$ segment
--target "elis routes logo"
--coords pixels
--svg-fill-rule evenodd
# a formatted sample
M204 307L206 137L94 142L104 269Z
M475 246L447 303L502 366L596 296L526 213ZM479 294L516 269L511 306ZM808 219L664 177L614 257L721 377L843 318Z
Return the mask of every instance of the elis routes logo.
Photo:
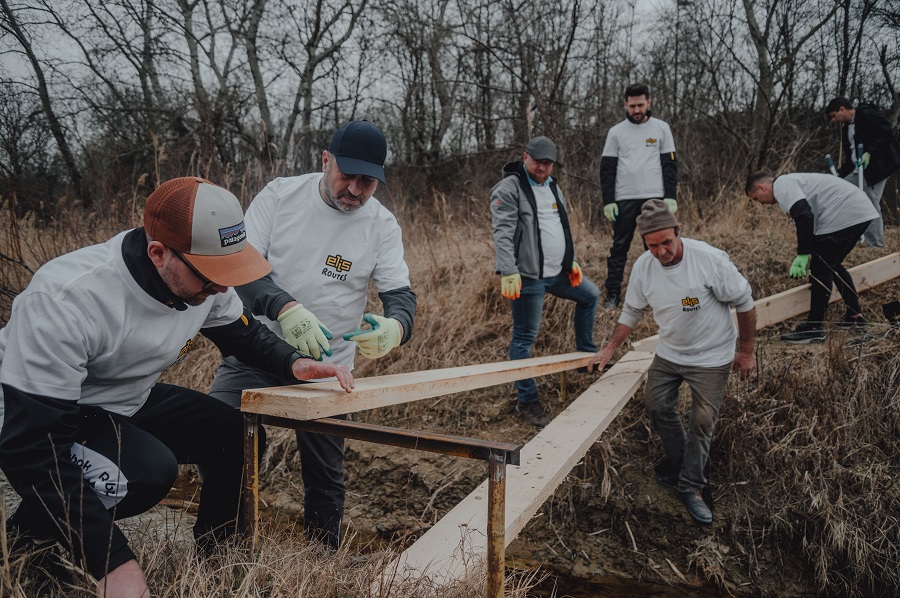
M337 254L338 255L329 255L326 259L326 266L322 271L322 275L330 277L340 281L346 281L347 277L346 273L352 268L352 262L344 259L341 255Z
M688 296L684 298L681 302L683 307L683 311L697 311L700 309L699 302L699 298L693 298Z

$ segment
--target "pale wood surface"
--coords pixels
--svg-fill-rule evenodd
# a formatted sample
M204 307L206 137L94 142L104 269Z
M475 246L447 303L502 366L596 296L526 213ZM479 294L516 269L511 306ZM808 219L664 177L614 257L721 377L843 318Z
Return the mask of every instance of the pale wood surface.
M356 379L356 387L352 393L346 393L337 382L329 382L270 388L245 390L242 395L241 411L301 420L315 419L403 403L461 392L563 371L585 366L593 354L584 351L566 354L442 369Z
M653 357L653 353L631 351L573 402L521 449L521 467L507 466L505 542L508 546L583 456L640 386ZM462 578L468 568L483 566L483 560L487 550L487 480L462 501L399 557L399 561L386 568L385 579L389 579L395 572L401 578L417 577L426 574L438 583Z

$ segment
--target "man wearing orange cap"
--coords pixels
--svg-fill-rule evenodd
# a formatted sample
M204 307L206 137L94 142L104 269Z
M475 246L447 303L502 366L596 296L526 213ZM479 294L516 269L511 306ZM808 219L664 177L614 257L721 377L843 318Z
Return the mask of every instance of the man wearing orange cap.
M51 260L37 271L29 285L13 302L9 322L0 332L0 467L23 500L7 524L15 545L25 549L37 542L57 540L99 581L106 596L149 596L143 573L115 520L144 512L166 495L176 478L178 463L202 463L206 472L194 534L202 552L238 529L242 466L242 419L239 412L202 393L157 381L162 371L186 358L199 331L224 352L297 379L335 375L348 393L354 385L348 368L308 360L248 315L231 286L246 284L270 272L269 263L247 243L240 203L231 193L203 179L188 177L165 182L147 199L143 227L121 233L104 243L86 247Z

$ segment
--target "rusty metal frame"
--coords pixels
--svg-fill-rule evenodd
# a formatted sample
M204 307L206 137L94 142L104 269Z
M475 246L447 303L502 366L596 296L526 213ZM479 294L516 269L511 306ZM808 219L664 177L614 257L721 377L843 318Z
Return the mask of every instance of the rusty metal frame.
M505 578L505 512L506 464L519 466L521 445L382 426L331 418L305 421L248 413L244 413L244 537L254 551L257 547L259 450L257 428L262 421L267 425L330 435L431 452L487 461L488 477L487 552L488 598L502 598Z

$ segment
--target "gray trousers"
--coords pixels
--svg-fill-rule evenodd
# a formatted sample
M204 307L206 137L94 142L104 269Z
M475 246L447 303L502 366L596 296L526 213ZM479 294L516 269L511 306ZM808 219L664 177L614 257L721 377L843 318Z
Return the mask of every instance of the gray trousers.
M863 235L863 240L866 247L884 247L884 225L882 215L881 200L886 183L886 179L872 185L868 184L865 180L865 171L864 174L864 185L863 190L871 201L879 216L870 223ZM845 180L855 185L858 185L858 174L856 170L845 176Z
M341 522L343 517L345 500L344 469L344 437L312 433L297 430L296 437L301 463L302 477L304 488L304 527L307 537L321 542L336 550L339 546L341 537ZM221 362L208 394L236 408L240 405L241 393L243 389L282 386L302 383L298 380L281 378L245 364L232 357L227 357Z
M718 367L698 367L677 365L656 355L649 369L645 390L645 405L652 425L659 435L670 466L680 472L677 489L681 491L700 491L707 483L704 473L716 421L732 367L731 363ZM679 397L679 388L682 382L686 382L693 394L687 432L676 409Z

